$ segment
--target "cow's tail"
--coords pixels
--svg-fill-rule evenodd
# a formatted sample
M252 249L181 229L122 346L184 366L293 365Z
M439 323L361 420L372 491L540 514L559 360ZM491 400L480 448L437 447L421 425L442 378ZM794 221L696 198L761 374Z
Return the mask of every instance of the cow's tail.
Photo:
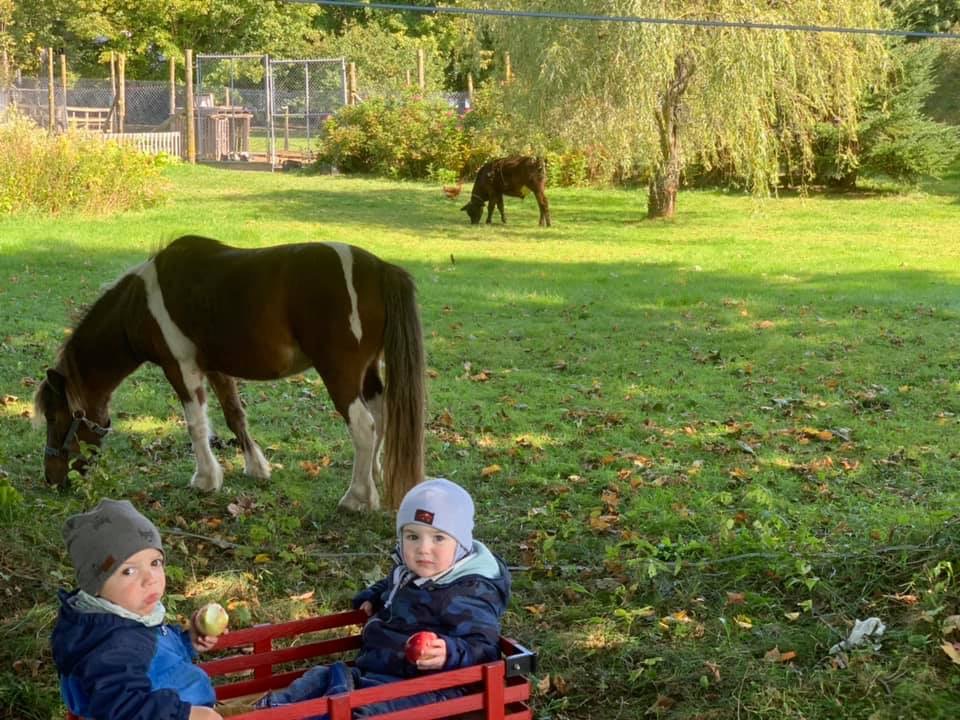
M386 263L383 275L383 290L386 318L384 345L385 377L384 384L385 426L384 449L384 481L386 502L396 509L405 493L424 478L425 376L425 363L422 327L416 299L415 283L409 273L397 266Z

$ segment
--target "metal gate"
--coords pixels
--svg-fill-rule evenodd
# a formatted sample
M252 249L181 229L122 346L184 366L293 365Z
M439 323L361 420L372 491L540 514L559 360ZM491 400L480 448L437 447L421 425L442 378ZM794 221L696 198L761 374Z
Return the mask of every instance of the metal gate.
M271 74L270 83L273 93L272 113L278 154L291 154L312 159L326 119L347 101L346 63L344 58L317 59L271 60L269 65Z
M276 60L266 55L237 55L199 54L196 60L196 111L198 120L197 147L198 159L248 159L262 155L275 167L283 155L312 159L326 118L347 102L346 63L344 58Z

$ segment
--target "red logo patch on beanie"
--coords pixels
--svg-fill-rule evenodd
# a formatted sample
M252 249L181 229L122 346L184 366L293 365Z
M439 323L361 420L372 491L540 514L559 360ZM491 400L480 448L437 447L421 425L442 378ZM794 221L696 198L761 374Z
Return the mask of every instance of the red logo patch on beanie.
M434 513L423 509L417 509L414 515L414 520L421 523L428 524L432 525L434 520Z

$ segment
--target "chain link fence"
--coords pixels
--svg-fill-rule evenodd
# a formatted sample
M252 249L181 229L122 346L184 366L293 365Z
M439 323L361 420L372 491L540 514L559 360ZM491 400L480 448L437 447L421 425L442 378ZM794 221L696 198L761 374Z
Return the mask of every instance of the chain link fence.
M125 131L146 131L155 130L165 126L171 116L170 83L162 81L126 81L125 86ZM59 82L54 82L54 94L56 110L56 125L61 128L68 126L68 107L73 115L81 108L109 111L113 106L116 92L110 79L89 79L81 78L73 81L65 91ZM49 119L48 93L49 85L47 79L21 78L6 91L6 104L16 105L19 110L43 127L47 126ZM177 84L174 89L176 107L183 107L185 98L185 85Z
M196 56L194 93L197 122L197 158L203 160L248 160L261 158L275 165L287 157L312 159L322 137L325 120L348 102L347 65L345 58L314 58L277 60L265 55L235 55L201 54ZM124 88L124 132L185 131L186 84L155 80L125 80ZM103 131L117 130L117 84L108 77L69 79L65 90L59 77L53 84L55 111L54 126L61 129L71 126ZM49 85L46 77L22 77L18 72L6 88L0 88L0 112L12 104L42 127L49 127ZM442 98L461 113L469 106L464 93L444 93ZM381 95L373 86L367 89L367 98Z
M312 158L326 119L347 102L346 61L342 58L325 59L271 60L269 64L273 94L272 111L274 118L273 125L276 132L278 153L293 153Z

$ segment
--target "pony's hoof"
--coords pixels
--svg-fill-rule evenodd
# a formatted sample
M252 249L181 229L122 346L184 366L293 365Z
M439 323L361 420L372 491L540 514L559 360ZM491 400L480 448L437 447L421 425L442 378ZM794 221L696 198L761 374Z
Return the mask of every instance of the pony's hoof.
M256 450L245 456L245 474L250 477L265 480L271 479L271 466L257 447Z
M222 472L215 475L201 475L195 472L190 482L190 486L204 492L214 492L219 491L222 485Z
M358 498L349 491L340 499L338 506L339 508L355 512L361 513L373 511L378 511L380 507L379 497L374 497L368 500L363 500Z

